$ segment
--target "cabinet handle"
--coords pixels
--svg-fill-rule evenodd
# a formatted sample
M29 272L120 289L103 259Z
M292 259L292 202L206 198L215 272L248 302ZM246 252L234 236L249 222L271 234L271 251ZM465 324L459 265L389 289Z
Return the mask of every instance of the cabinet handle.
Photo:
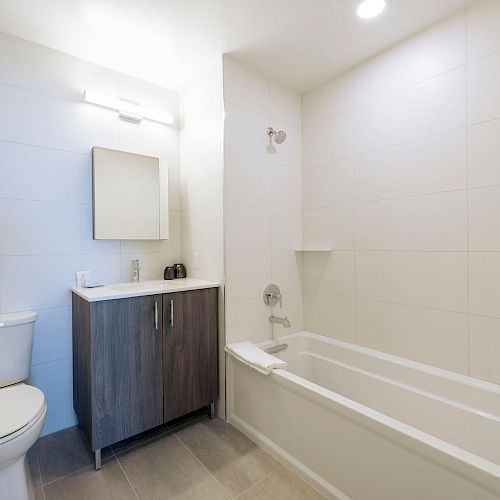
M173 328L174 324L174 301L172 298L170 301L170 324Z
M154 322L155 320L155 330L158 330L158 304L155 300Z

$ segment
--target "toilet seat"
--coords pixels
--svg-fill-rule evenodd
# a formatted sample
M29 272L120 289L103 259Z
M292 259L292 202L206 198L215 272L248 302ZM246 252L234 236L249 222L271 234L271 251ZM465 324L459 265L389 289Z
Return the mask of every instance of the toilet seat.
M11 385L0 389L0 421L0 444L10 440L29 429L44 413L46 409L44 393L35 387L22 383Z

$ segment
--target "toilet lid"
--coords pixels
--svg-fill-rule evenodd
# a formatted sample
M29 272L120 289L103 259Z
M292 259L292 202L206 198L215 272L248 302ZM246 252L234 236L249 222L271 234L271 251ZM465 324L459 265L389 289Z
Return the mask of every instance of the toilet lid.
M45 399L43 392L35 387L24 384L18 384L7 387L0 388L0 438L4 437L17 431L27 425L38 416L43 408Z

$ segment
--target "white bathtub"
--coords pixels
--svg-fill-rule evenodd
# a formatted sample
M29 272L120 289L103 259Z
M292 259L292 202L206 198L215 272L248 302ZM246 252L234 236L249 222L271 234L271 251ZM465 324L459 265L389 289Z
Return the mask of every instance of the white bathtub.
M307 332L300 332L259 345L264 348L275 343L287 342L289 348L275 355L288 362L288 370L276 370L269 376L262 375L228 355L229 422L305 477L329 498L360 500L484 500L500 499L500 386Z

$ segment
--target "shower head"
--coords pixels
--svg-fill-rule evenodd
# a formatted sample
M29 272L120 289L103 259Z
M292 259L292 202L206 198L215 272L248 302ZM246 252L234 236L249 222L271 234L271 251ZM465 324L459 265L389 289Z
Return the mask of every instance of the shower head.
M286 137L286 133L283 131L275 131L272 127L268 127L267 132L270 138L274 137L274 142L275 140L276 144L281 144L285 141Z

